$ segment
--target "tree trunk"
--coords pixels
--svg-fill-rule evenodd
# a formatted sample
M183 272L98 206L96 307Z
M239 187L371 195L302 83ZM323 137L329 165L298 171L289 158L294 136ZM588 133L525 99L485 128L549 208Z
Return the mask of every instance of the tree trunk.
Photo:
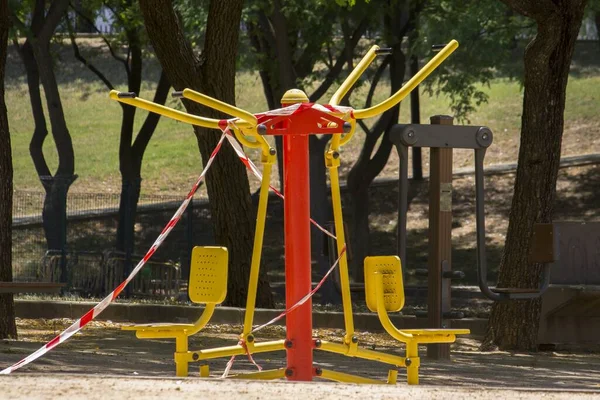
M369 200L369 187L372 182L385 166L391 152L392 146L391 142L388 137L391 126L397 122L399 111L397 105L393 110L386 112L387 115L382 116L382 120L388 121L384 130L383 137L375 157L371 160L370 159L363 162L359 160L352 168L348 175L347 182L351 200L350 204L351 208L352 220L350 226L350 238L352 257L352 274L353 278L356 282L360 282L364 281L363 261L370 253ZM373 146L365 145L373 150ZM373 131L372 135L377 135Z
M47 178L41 178L46 192L42 213L42 222L47 244L49 250L56 250L61 252L60 273L60 282L67 283L68 277L66 261L67 243L67 197L68 191L75 178L74 176L58 176Z
M127 277L133 269L132 255L135 247L135 222L142 181L141 172L143 157L147 146L152 137L160 119L160 115L153 113L148 114L134 141L133 136L136 108L129 105L122 104L122 119L119 150L119 165L122 181L122 188L120 198L116 249L124 254L123 278ZM128 91L138 93L141 87L142 77L143 61L138 28L127 29L126 35L129 44L130 66L127 72ZM153 100L157 104L165 104L168 95L170 84L165 74L162 70ZM126 294L128 295L131 288L127 287Z
M541 266L528 264L527 257L531 240L533 224L537 222L551 222L560 157L564 120L565 94L572 54L581 23L586 0L560 2L556 4L549 1L544 5L521 1L505 1L522 14L535 18L538 26L537 36L527 46L524 57L525 69L524 92L521 137L515 186L504 253L501 261L498 287L535 288L539 286ZM495 303L489 321L483 347L489 348L495 345L504 350L536 350L541 301L537 300L515 301Z
M332 211L331 204L328 197L328 190L326 176L326 168L324 158L324 153L328 142L328 138L319 138L315 135L311 135L309 139L310 191L310 210L311 218L323 227L326 227L328 222L332 220ZM311 250L312 260L316 262L316 267L319 272L321 278L331 266L329 263L329 258L325 250L328 246L325 234L315 226L311 224ZM322 287L320 300L322 304L335 304L340 302L341 298L337 293L332 279L327 279Z
M388 137L392 127L398 120L400 106L396 106L382 115L372 130L368 132L359 158L348 174L347 182L351 200L351 212L353 216L350 233L352 257L352 275L355 281L360 282L364 281L363 261L366 256L370 255L370 248L369 239L370 235L369 218L369 187L372 182L385 166L393 146ZM400 47L400 40L393 48L393 54L390 64L391 93L395 93L402 85L405 72L405 57ZM383 133L383 137L375 155L371 159L371 155L377 143L378 139Z
M12 212L13 178L11 144L5 100L4 82L9 23L7 0L0 0L0 282L12 282ZM0 339L11 338L17 339L15 319L14 303L12 294L0 294Z
M137 107L120 103L122 110L122 117L119 148L119 165L122 181L115 248L124 254L123 278L129 275L132 269L132 254L134 250L135 241L134 228L138 202L141 188L141 171L143 158L146 148L154 133L160 118L159 114L149 113L134 140L133 135ZM124 27L127 48L128 60L118 56L110 49L114 59L124 64L129 92L139 93L141 87L143 64L141 35L142 27L133 21L120 19L119 24ZM74 35L69 27L71 41L75 57L101 80L110 91L114 86L102 72L81 55ZM153 102L164 105L171 85L162 69L155 93ZM118 14L132 13L133 0L128 0L123 2L113 11ZM87 22L94 30L102 35L101 31L95 27L93 19L80 10L80 3L75 9L80 19Z
M43 144L48 133L42 102L40 87L40 82L38 69L33 52L33 48L28 38L19 50L26 72L29 95L34 121L34 130L29 148L31 157L35 167L38 177L50 177L51 173L45 159L43 152Z
M176 90L191 88L231 104L235 104L235 62L238 44L239 26L243 1L239 0L224 2L210 1L204 50L198 59L195 55L191 46L184 36L181 26L170 1L146 0L140 3L147 31L157 55L171 83ZM230 146L224 144L207 175L206 184L209 197L216 242L227 247L229 251L229 271L227 305L243 306L246 300L250 262L253 244L255 211L252 206L246 170ZM221 135L218 131L194 127L203 163L207 162ZM273 307L273 300L264 268L260 274L257 307ZM185 100L184 106L190 113L216 118L226 117L215 111Z
M598 43L600 46L600 10L598 11L596 11L594 20L595 22L596 29L597 31Z
M74 153L70 135L65 120L57 82L52 66L53 62L49 47L51 39L69 4L69 0L54 0L45 14L46 1L36 0L32 14L31 35L19 51L26 69L35 128L30 145L30 153L37 173L46 192L42 214L44 231L49 249L66 250L66 201L69 188L76 178L74 171ZM43 86L51 124L52 134L58 154L59 164L55 176L53 177L46 162L43 151L43 144L48 134L39 87L40 79ZM66 277L66 268L64 254L61 264L61 279L64 283Z

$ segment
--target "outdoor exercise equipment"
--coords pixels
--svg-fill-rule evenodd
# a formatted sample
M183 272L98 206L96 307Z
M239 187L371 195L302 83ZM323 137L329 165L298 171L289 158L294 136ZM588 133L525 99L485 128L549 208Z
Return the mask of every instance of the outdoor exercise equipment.
M541 251L531 251L530 262L544 264L541 286L537 288L490 288L487 281L487 267L485 237L484 184L484 159L487 148L492 144L493 134L489 128L482 126L461 126L433 124L429 125L410 124L406 125L399 124L395 126L389 136L397 147L400 159L398 231L398 248L401 259L406 261L406 218L408 203L408 147L425 147L431 149L431 163L430 190L432 196L436 201L433 212L435 220L436 232L440 234L435 239L433 250L434 264L434 273L441 278L443 274L450 271L449 259L451 246L450 233L452 218L452 149L474 149L475 170L477 255L478 282L481 292L493 301L531 299L539 297L545 292L549 285L551 263L557 258L555 254L545 254ZM548 224L537 224L534 228L533 244L532 249L553 249L552 231L548 231ZM441 323L441 311L438 307L435 312L431 309L430 316L436 319L437 323ZM440 283L440 290L444 286Z
M227 288L227 277L228 255L227 249L223 247L201 247L197 246L192 251L190 274L188 285L188 294L191 302L198 304L205 304L205 308L197 321L193 324L152 324L124 326L123 330L136 330L136 336L141 339L159 339L172 338L176 340L176 354L183 354L188 352L188 337L203 329L212 316L216 305L221 303L225 300ZM176 372L177 376L188 376L188 363L185 359L181 360L175 356Z
M313 349L387 363L395 367L389 371L387 383L395 383L398 367L406 367L408 384L417 384L420 361L418 354L418 343L453 342L458 334L468 334L468 329L433 329L401 331L394 327L387 316L387 310L398 310L404 302L399 258L368 258L366 262L374 283L366 288L372 310L377 312L386 330L396 339L406 344L406 355L402 356L361 348L355 335L343 224L338 169L340 165L340 147L349 141L356 129L356 120L377 116L397 104L457 48L459 44L453 40L442 48L431 60L396 93L386 100L370 108L358 110L339 106L340 102L378 54L384 54L390 50L373 46L335 93L328 105L310 104L305 93L299 90L288 90L281 100L283 108L253 115L243 110L189 89L176 92L175 96L194 101L234 117L227 120L203 118L140 99L133 93L110 92L112 99L191 124L233 133L244 146L260 149L263 169L243 331L237 345L218 348L189 351L181 344L175 354L178 376L186 376L188 363L246 354L251 359L252 354L283 349L287 354L287 368L240 375L236 378L271 379L285 377L290 380L311 381L315 376L341 382L382 383L376 380L314 367ZM345 332L340 344L312 337L310 224L308 143L310 134L328 134L333 136L325 155L325 162L330 174L333 207L342 291ZM256 343L254 333L265 325L253 329L253 321L271 170L275 159L275 151L265 139L265 135L283 135L286 307L286 339ZM164 331L159 328L138 327L131 328L147 338ZM182 335L178 327L167 329L169 335ZM208 376L208 365L201 367L201 376ZM395 290L396 296L387 295L388 290ZM190 331L197 329L198 323Z

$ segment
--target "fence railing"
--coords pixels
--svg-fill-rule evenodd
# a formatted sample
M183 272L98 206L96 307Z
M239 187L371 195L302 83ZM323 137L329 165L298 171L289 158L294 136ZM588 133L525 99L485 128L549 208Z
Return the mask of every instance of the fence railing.
M181 203L183 196L161 195L142 195L139 200L135 223L135 245L130 255L115 250L120 197L119 193L67 193L66 240L63 248L48 249L43 226L42 212L46 193L31 191L15 191L13 198L13 276L15 281L66 283L66 291L84 296L101 296L109 292L120 283L130 270L141 258L143 253L160 232L174 211ZM177 296L189 270L189 253L195 244L207 244L207 230L198 231L194 239L194 205L206 204L204 200L191 203L185 215L162 247L130 285L126 294L137 296L169 297ZM207 214L201 207L196 207L197 214Z

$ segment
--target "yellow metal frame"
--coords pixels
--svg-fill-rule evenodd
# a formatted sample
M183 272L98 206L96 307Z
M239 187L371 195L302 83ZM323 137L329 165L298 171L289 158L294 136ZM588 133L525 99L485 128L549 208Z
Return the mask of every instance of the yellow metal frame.
M354 110L351 116L344 116L351 123L349 132L344 135L335 133L325 155L325 162L330 174L334 220L337 240L345 330L341 343L317 340L315 349L347 356L376 361L395 366L389 370L387 382L324 369L315 369L317 377L340 382L396 384L398 368L407 368L407 380L409 384L418 384L420 360L417 345L429 343L450 343L455 341L456 335L469 333L468 329L424 329L398 330L391 321L387 312L401 309L404 303L400 261L397 257L369 258L365 260L370 276L365 280L369 282L368 294L370 307L375 308L384 329L395 339L405 344L405 356L360 348L355 336L347 259L339 181L340 147L350 140L356 130L356 120L374 117L396 105L446 59L459 45L453 39L398 91L385 101L366 109ZM192 351L188 349L188 337L200 331L210 319L215 309L216 302L208 302L200 318L193 324L168 324L140 325L122 328L128 330L135 330L138 338L174 338L176 342L175 362L177 376L188 376L188 363L205 361L210 359L285 350L285 340L279 340L256 343L252 330L266 217L269 186L273 165L276 159L275 152L257 130L258 122L255 116L246 111L190 89L185 89L181 94L185 98L237 118L225 121L197 116L135 97L127 96L120 97L117 91L110 91L110 99L147 110L175 120L206 128L217 129L228 126L243 145L252 148L260 148L263 172L256 223L246 308L241 342L236 345ZM373 46L337 90L329 103L335 106L339 104L361 75L375 59L379 46ZM235 379L277 379L285 377L285 368L231 376ZM403 297L401 301L390 302L391 296L385 296L386 285L398 285L396 292ZM209 377L209 366L203 362L200 367L200 376ZM383 270L377 266L384 261L394 266ZM398 276L388 276L384 282L384 274L401 274ZM296 102L302 100L295 98L289 101Z

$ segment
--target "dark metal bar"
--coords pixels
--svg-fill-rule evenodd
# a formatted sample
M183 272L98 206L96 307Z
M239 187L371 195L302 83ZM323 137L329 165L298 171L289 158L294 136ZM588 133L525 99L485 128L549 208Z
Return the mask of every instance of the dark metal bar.
M379 48L381 49L377 49L375 52L376 55L388 55L392 54L392 48Z
M134 92L119 92L117 95L118 98L136 98L137 96L138 95Z
M431 211L442 212L434 207L442 207L440 199L445 190L451 197L451 154L448 180L441 180L440 175L447 169L441 168L443 156L447 150L450 154L453 148L473 149L475 154L476 207L477 251L478 282L480 289L485 296L494 301L528 299L538 298L549 287L550 279L551 262L544 263L544 268L539 289L507 288L490 288L487 282L487 268L485 243L484 182L484 174L483 163L486 151L493 141L493 135L490 129L484 126L462 126L444 125L443 116L432 117L432 125L408 124L399 124L394 126L390 133L390 139L396 146L400 157L399 188L398 241L398 253L403 263L406 264L406 224L408 179L407 174L408 147L427 147L431 148L430 197L430 230L435 230L440 221L434 221L436 214ZM450 279L457 278L459 272L443 267L444 271L436 270L447 264L451 265L450 258L440 258L439 252L441 244L440 237L430 235L430 269L428 273L429 279L434 275L440 279ZM430 282L430 299L436 296L439 290L438 285ZM430 318L441 315L436 307ZM549 259L558 258L557 254L552 253ZM445 121L450 121L449 116Z
M408 201L408 147L401 144L397 146L400 161L399 176L399 207L397 227L397 242L398 254L401 261L403 277L405 277L406 265L407 265L406 254L407 217Z
M412 177L416 180L423 180L422 156L422 152L421 148L413 147L412 150ZM420 124L420 103L419 88L418 86L410 92L411 116L411 124ZM410 63L410 73L412 77L417 74L419 70L417 55L412 55Z
M396 145L401 144L414 147L477 149L489 147L493 141L493 135L490 129L486 127L476 126L454 126L434 124L428 125L409 124L408 125L399 124L392 128L390 138Z
M436 52L441 50L447 46L447 44L435 44L431 46L432 51Z

